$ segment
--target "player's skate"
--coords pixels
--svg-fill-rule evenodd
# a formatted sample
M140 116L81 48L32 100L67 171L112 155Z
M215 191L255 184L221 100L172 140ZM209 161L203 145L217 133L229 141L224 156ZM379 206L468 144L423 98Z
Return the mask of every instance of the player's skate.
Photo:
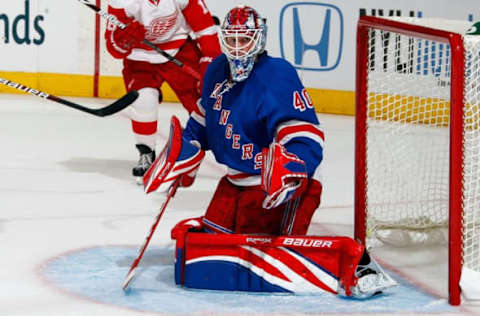
M396 281L391 278L371 257L369 264L363 265L359 264L356 270L354 275L358 277L358 281L356 286L352 287L352 297L357 298L366 298L382 293L382 291L388 288L393 287L397 285Z
M151 149L147 146L142 144L137 144L136 147L140 153L140 157L138 162L136 166L132 169L132 173L135 178L136 176L136 180L138 184L142 184L143 182L143 176L155 159L155 151Z

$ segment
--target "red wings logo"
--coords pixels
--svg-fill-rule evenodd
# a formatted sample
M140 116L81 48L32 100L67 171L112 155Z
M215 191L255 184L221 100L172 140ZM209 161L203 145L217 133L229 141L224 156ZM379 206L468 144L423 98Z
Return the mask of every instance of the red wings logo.
M145 37L148 41L154 41L158 38L161 37L170 31L175 25L177 20L178 14L179 13L175 12L168 16L160 17L153 20L148 27L147 33ZM156 0L149 0L154 1Z

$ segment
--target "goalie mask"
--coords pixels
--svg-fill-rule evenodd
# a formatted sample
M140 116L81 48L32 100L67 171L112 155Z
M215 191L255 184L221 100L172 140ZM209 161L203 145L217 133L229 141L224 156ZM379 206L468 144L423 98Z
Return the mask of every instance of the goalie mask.
M264 52L266 40L266 32L267 28L264 21L253 8L246 6L238 6L229 11L221 26L220 41L221 50L226 56L229 62L232 79L237 82L243 81L248 77L252 70L255 62L258 55Z

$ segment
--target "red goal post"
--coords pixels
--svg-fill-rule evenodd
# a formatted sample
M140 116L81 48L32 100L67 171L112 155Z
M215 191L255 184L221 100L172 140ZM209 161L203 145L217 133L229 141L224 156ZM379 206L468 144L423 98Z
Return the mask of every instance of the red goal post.
M445 229L449 255L448 263L449 269L448 284L449 302L454 305L460 304L462 270L464 265L475 272L480 272L480 244L480 213L480 184L472 179L480 177L480 150L474 147L480 140L480 48L476 39L471 43L463 34L471 23L464 21L460 22L409 18L399 20L364 16L359 19L357 30L356 84L355 183L355 238L369 246L381 244L431 243L434 237L441 243L439 230Z

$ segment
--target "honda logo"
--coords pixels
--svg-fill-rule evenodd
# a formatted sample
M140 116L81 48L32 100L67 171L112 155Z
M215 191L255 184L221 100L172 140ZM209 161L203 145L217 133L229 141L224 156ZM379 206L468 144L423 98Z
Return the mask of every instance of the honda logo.
M280 38L280 48L282 57L288 60L298 69L317 71L327 71L335 69L338 65L341 59L343 39L343 16L339 8L333 5L313 2L300 2L288 4L282 8L280 15L280 26L279 30Z

